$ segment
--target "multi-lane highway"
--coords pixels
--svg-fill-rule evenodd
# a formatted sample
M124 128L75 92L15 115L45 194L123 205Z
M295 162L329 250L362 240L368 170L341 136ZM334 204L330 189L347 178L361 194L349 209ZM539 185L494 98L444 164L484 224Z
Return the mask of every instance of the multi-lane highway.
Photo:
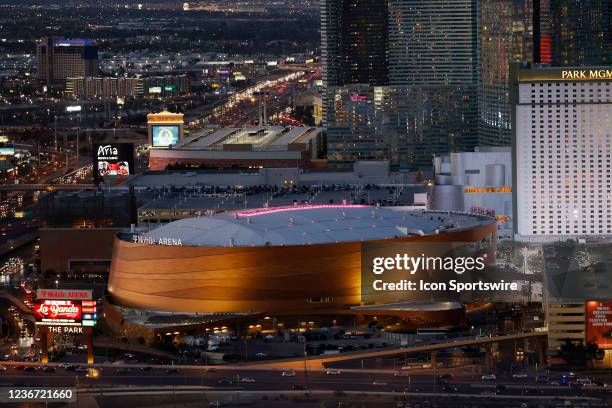
M606 386L595 386L584 388L543 384L537 384L533 378L522 379L500 378L495 381L483 381L472 367L452 370L438 371L435 376L431 371L411 372L405 371L397 372L385 370L286 370L256 369L247 366L219 367L198 367L127 365L100 365L100 378L90 378L86 371L55 367L44 370L40 365L6 363L6 370L0 372L3 384L14 386L73 386L87 388L97 387L140 386L154 387L165 386L204 386L211 389L219 389L253 391L262 390L281 391L285 390L358 391L410 393L437 393L461 396L497 396L540 398L565 397L598 398L609 398L610 392Z

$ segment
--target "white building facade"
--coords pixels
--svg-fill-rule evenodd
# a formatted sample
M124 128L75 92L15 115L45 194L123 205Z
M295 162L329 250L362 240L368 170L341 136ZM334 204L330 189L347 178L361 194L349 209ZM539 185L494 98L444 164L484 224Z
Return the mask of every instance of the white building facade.
M514 227L516 239L528 241L549 241L612 235L612 67L548 68L521 69L515 64L511 78L511 95L513 127L514 201Z
M435 156L433 162L435 180L429 208L444 211L458 211L488 215L497 218L499 223L498 238L503 239L512 237L512 176L511 149L507 147L482 147L473 152L457 152L446 155Z

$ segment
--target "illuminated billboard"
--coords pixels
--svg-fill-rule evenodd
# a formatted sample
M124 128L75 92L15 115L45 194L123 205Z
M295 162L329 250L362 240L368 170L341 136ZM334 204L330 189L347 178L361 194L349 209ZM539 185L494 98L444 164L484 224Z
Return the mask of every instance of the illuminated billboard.
M160 87L149 87L148 91L150 95L151 94L161 94L162 90L162 88Z
M134 173L134 145L130 143L104 143L102 144L93 144L93 167L99 177L114 176L127 176Z
M15 155L15 149L11 147L4 147L0 148L0 155L3 156L11 156Z
M46 325L80 325L82 316L82 307L80 301L64 300L50 300L38 300L35 302L34 313L37 324Z
M153 147L167 147L176 144L179 140L179 125L151 125L152 131L152 143Z
M596 343L600 349L612 349L612 301L588 301L586 303L586 307L585 326L586 324L585 337L586 343Z

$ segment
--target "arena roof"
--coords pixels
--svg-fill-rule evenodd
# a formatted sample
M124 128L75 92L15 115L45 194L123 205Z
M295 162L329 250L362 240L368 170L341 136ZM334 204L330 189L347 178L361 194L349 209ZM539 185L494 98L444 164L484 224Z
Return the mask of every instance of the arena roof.
M435 234L440 230L453 230L469 228L494 222L491 218L469 214L406 210L360 205L321 204L315 205L276 207L222 213L210 216L180 219L140 235L158 243L161 239L180 239L183 246L275 246L318 244L389 239L403 236Z
M257 126L259 127L235 127L215 129L214 130L208 129L198 132L185 139L178 142L172 149L189 150L220 150L226 145L252 145L253 150L285 150L291 145L297 143L305 143L314 138L321 132L321 128L311 127Z

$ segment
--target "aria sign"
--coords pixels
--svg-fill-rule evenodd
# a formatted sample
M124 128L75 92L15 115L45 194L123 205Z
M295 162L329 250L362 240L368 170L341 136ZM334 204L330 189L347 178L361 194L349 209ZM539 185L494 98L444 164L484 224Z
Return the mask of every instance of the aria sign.
M130 143L110 143L105 144L94 144L93 167L96 172L96 177L117 176L128 176L134 172L134 145Z

